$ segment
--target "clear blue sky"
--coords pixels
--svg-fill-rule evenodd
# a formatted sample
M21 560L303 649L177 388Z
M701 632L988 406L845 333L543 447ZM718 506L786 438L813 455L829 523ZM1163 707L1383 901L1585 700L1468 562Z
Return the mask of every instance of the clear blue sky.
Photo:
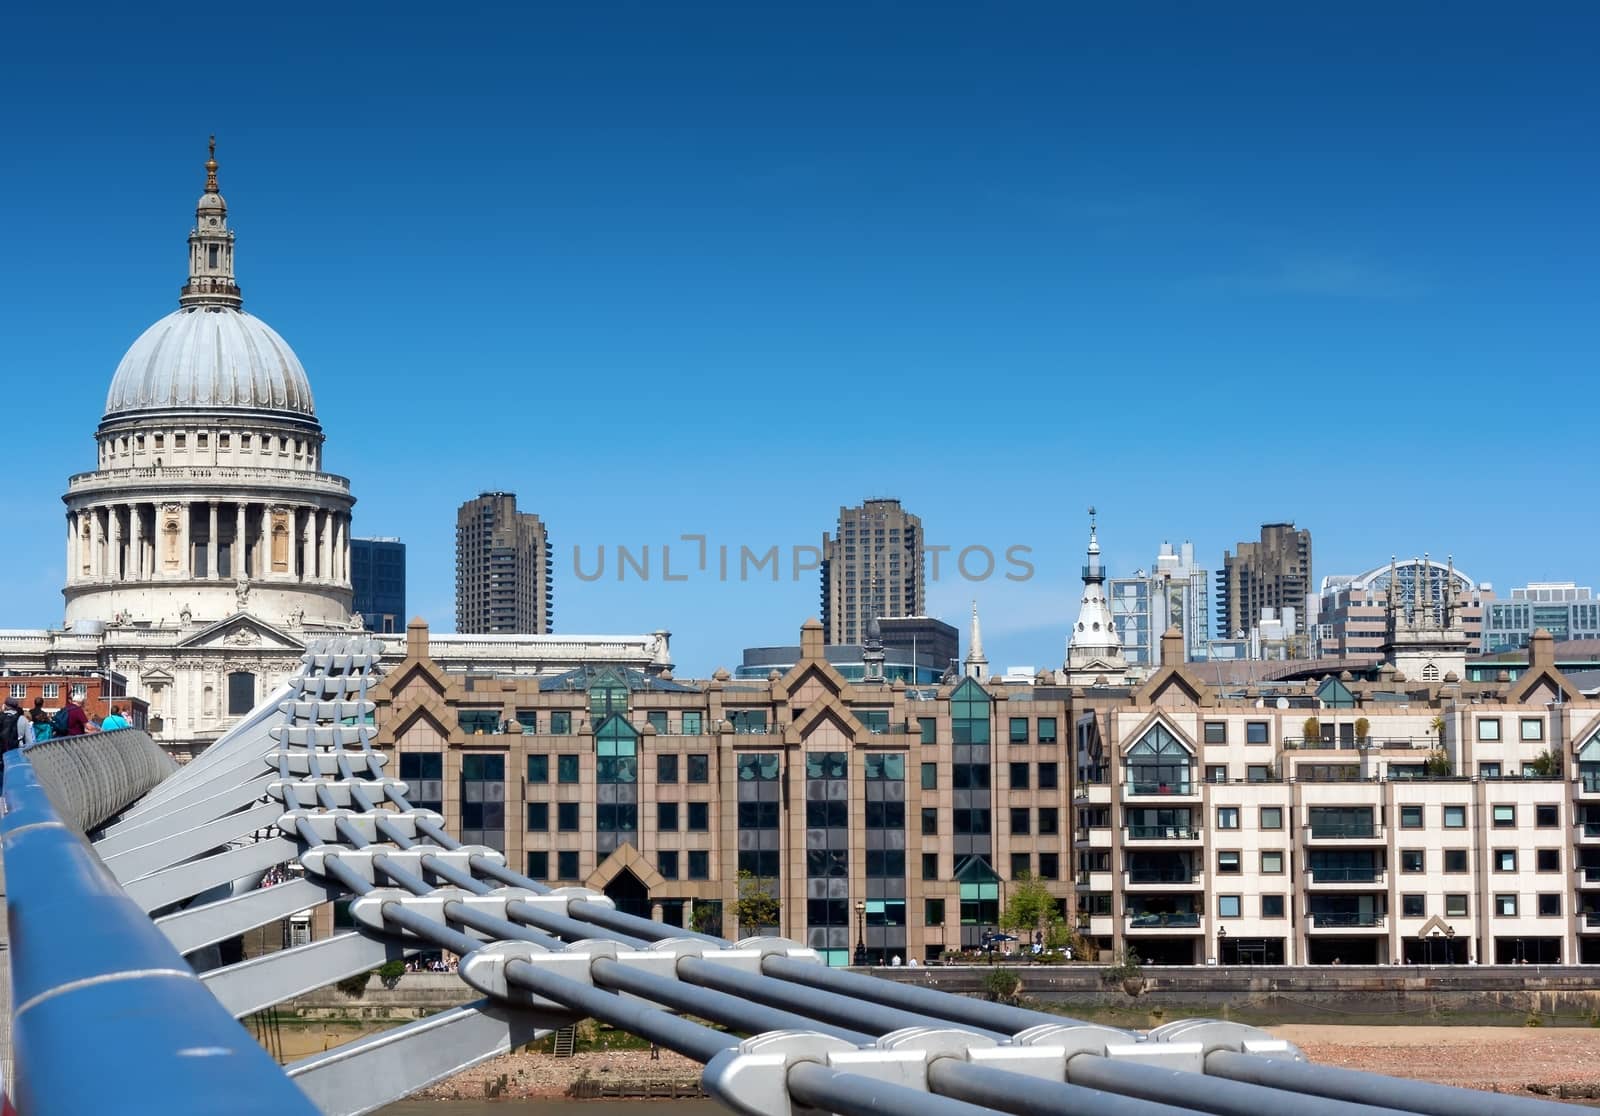
M733 664L742 645L790 641L819 600L815 575L749 583L577 581L571 548L660 546L687 532L757 549L815 543L844 502L898 495L942 545L1032 546L1034 579L931 585L928 610L959 623L976 595L993 664L1055 665L1077 605L1085 506L1096 503L1113 572L1149 564L1161 541L1193 538L1208 566L1265 520L1293 519L1314 532L1317 577L1431 549L1501 589L1544 577L1596 582L1592 468L1600 225L1595 206L1600 10L1590 3L1504 4L654 4L21 6L0 43L0 92L10 107L0 197L7 219L0 293L10 533L0 556L5 627L59 622L65 476L93 466L92 434L117 359L143 328L175 306L208 132L216 132L247 307L285 334L310 371L331 468L354 480L359 534L401 535L409 543L410 610L451 627L453 508L481 489L509 488L549 522L557 553L557 627L567 632L671 629L681 671Z

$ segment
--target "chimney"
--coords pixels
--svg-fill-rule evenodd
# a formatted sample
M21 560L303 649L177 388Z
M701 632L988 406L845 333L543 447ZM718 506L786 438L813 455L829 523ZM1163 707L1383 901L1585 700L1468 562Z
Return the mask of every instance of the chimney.
M406 631L407 657L413 659L427 658L429 649L429 626L423 618L416 616L408 623Z
M803 624L801 631L801 660L821 660L825 658L824 651L824 631L823 626L818 618L812 617Z

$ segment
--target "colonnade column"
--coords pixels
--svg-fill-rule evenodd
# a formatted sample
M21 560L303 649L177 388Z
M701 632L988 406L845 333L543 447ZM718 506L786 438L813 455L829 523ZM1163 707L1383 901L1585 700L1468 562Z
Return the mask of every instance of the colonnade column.
M343 513L335 516L336 528L336 538L335 549L336 559L335 580L341 583L347 583L349 579L348 534L349 517Z
M259 523L259 531L256 547L256 559L255 566L258 577L266 577L271 571L271 555L270 551L271 539L269 512L269 506L264 504L260 506Z
M219 509L217 500L210 500L208 504L207 565L206 576L208 580L216 580L218 576L219 545L218 541Z
M71 584L77 581L80 574L80 567L78 559L77 512L67 511L66 518L68 535L66 551L67 573L67 583Z
M193 577L193 567L191 549L191 506L188 502L179 503L180 547L180 554L177 575L180 579Z
M110 530L110 544L108 553L110 561L110 576L113 581L121 581L123 573L122 554L122 536L121 517L118 505L113 504L107 508Z
M248 575L249 571L246 559L247 521L246 504L240 501L236 506L236 522L234 539L230 549L230 571L235 581Z
M100 508L90 508L91 520L91 577L100 578L104 573L104 527Z
M130 527L130 556L128 572L130 579L137 581L144 580L145 571L143 530L142 523L142 505L136 502L129 505Z
M335 515L331 510L323 510L319 517L322 523L321 546L321 562L320 575L325 580L333 580L333 570Z
M302 581L310 580L314 574L315 554L314 550L315 534L315 509L308 507L303 509L304 517L304 524L302 534L302 559L300 577Z

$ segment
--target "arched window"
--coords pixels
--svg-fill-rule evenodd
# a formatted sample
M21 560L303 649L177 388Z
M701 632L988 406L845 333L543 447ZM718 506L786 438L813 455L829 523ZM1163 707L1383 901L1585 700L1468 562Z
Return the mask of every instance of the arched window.
M228 689L228 716L238 716L249 713L256 703L256 679L253 673L243 671L229 672L227 677Z
M1127 779L1132 794L1191 794L1192 755L1164 725L1157 723L1127 752Z
M1438 681L1440 678L1440 671L1437 664L1430 662L1425 664L1422 670L1422 679L1425 681Z

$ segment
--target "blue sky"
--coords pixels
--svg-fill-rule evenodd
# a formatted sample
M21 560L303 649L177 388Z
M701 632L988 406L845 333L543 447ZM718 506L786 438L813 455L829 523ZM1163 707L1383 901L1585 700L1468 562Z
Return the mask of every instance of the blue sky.
M145 326L174 307L208 132L216 132L247 307L287 337L311 373L331 469L354 480L359 534L401 535L409 543L410 610L451 627L453 508L481 489L510 489L549 522L557 556L556 625L565 632L672 630L681 671L735 663L742 645L791 641L819 600L816 579L660 581L659 548L687 533L757 550L815 543L844 503L893 494L924 517L930 543L1033 548L1034 578L932 584L928 611L959 622L977 597L993 664L1056 664L1077 604L1085 506L1097 504L1112 571L1148 565L1162 540L1193 539L1208 566L1268 519L1311 527L1318 578L1428 549L1503 590L1536 578L1595 580L1596 519L1587 506L1600 230L1593 203L1600 16L1592 5L985 4L357 5L30 7L9 16L0 69L9 118L0 199L8 216L0 306L8 428L9 545L0 549L5 627L59 622L64 478L94 464L92 434L117 359ZM654 581L577 580L572 549L652 547Z

